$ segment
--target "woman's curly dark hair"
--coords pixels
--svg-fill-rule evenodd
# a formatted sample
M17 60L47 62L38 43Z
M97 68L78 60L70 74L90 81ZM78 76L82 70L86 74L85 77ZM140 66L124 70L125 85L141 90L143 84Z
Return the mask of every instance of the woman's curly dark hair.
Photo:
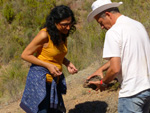
M51 10L50 14L47 16L45 26L44 24L43 28L47 28L47 30L50 36L52 41L55 46L59 46L59 45L63 39L64 43L65 42L67 37L68 37L70 33L73 33L76 29L76 27L74 26L76 23L76 21L74 15L72 11L68 6L60 5L61 6L57 6ZM62 40L61 40L59 31L55 25L56 24L57 24L61 21L67 18L70 17L72 18L72 25L68 33L69 34L63 34L61 33Z

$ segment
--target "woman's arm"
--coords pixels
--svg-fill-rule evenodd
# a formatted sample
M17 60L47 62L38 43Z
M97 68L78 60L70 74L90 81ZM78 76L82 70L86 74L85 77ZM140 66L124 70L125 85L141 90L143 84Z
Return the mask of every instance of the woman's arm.
M48 69L51 73L52 74L55 76L58 76L62 74L57 67L51 64L40 60L33 55L35 53L39 50L43 48L44 46L48 44L48 36L47 32L43 31L40 31L37 35L30 43L25 49L22 54L21 57L23 59L26 61L27 61L34 64L42 66Z
M24 60L37 65L44 66L45 67L46 66L44 62L36 58L33 54L35 53L43 47L46 42L47 44L48 40L47 35L45 31L40 31L37 35L29 44L25 49L21 55L21 58L24 59Z
M63 63L66 67L69 65L70 61L66 58L64 56Z

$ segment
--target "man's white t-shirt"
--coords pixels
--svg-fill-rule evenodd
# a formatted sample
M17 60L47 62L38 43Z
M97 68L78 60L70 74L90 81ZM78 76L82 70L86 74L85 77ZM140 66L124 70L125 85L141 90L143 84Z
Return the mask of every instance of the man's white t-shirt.
M122 70L122 74L118 75L119 80L121 83L121 89L119 93L119 98L122 97L129 97L139 93L140 92L150 88L150 40L148 35L144 27L141 23L123 15L121 15L117 20L115 24L107 31L104 44L103 54L103 58L107 58L108 59L112 57L119 57L121 58Z

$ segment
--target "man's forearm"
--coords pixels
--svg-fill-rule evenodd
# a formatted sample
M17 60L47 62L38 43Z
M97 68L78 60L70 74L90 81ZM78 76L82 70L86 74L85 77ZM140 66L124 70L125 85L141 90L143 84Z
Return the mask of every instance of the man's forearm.
M100 68L101 70L106 71L110 66L110 61L109 61L106 63L101 67Z
M118 57L114 57L110 59L109 64L110 62L109 68L108 68L106 73L103 79L102 80L103 82L107 84L113 80L117 75L120 71L121 69L121 59Z
M116 77L117 73L116 74L113 70L112 72L112 68L111 70L109 67L106 73L106 74L102 80L105 84L108 84L110 82Z

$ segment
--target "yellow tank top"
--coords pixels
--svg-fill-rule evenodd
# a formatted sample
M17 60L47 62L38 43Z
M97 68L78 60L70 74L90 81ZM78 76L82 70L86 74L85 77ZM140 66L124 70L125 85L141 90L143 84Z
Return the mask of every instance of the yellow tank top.
M64 58L67 53L67 40L65 43L63 42L58 46L59 47L55 46L50 38L50 36L48 33L48 38L49 40L48 45L45 49L44 46L41 51L38 55L37 58L41 60L52 64L58 67L59 70L62 71L62 67L63 61ZM51 75L47 74L46 77L46 81L48 82L52 82L53 79ZM45 27L44 29L41 30L46 31L47 31ZM60 78L56 79L59 80L59 79ZM57 82L58 84L58 81Z
M62 66L63 60L65 56L67 53L67 40L65 43L63 42L58 46L59 47L55 46L50 38L50 35L48 34L49 43L48 41L48 47L45 48L43 47L40 53L37 57L39 59L43 61L48 62L58 67L59 70L62 71ZM46 31L47 31L45 27L44 29L41 30Z

